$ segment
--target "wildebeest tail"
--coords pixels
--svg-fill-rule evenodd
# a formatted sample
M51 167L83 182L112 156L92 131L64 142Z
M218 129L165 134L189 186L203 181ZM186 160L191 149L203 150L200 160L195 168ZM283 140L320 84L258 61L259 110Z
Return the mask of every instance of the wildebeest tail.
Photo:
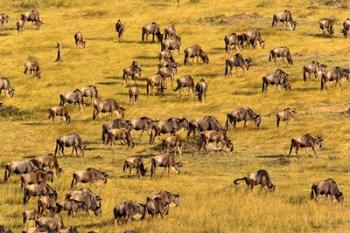
M60 100L60 105L63 106L64 104L64 96L62 94L59 96Z
M152 158L151 161L151 177L154 177L155 168L156 164L156 162L154 158Z
M321 82L321 89L322 91L325 87L325 79L322 75Z
M273 50L271 50L269 56L269 62L271 62L273 57Z
M184 65L187 65L187 60L189 55L187 51L188 50L184 50Z
M225 66L225 77L228 73L228 71L229 61L230 60L226 59Z
M226 52L229 52L229 40L227 36L225 36L224 40L225 44L225 48Z
M177 79L176 83L177 81L177 86L174 90L175 92L179 90L181 87L181 83L179 79Z
M303 79L305 83L306 80L306 68L304 65L303 72Z
M280 118L279 114L276 114L276 126L279 127L280 119Z
M317 187L316 183L315 185L314 183L311 188L310 199L312 200L316 198L316 194L315 190Z
M72 176L73 177L71 182L71 186L69 187L73 188L73 187L77 182L77 176L74 172Z
M264 76L262 79L262 92L266 91L267 81L266 77Z
M56 140L56 144L54 156L56 156L59 149L59 145L60 143L58 139Z
M148 80L147 82L146 89L147 96L149 93L149 88L150 84Z
M5 167L4 177L4 181L7 181L8 180L9 172L9 164L6 164Z
M102 137L102 142L105 143L106 141L106 136L107 130L105 125L103 125L102 128L102 135L101 139Z
M230 115L228 112L227 115L225 126L226 131L227 131L229 126L229 121Z
M244 180L247 178L245 177L241 178L239 178L234 180L233 182L235 185L239 185L239 182L238 181Z
M273 15L273 18L271 26L275 26L275 25L277 22L276 15Z

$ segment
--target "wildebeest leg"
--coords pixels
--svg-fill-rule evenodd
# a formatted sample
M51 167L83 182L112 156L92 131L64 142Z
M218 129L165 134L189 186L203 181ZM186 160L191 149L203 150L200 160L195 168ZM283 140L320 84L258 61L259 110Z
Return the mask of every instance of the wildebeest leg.
M288 120L284 121L286 122L285 129L287 128L289 121Z
M288 156L290 156L292 152L294 145L293 147L293 143L291 143L291 144Z
M71 156L75 155L74 154L75 145L74 147L73 145L72 150Z
M317 154L315 150L314 146L312 146L312 149L316 157L318 158Z
M247 127L246 122L248 121L244 120L244 128L246 128Z
M63 156L65 156L64 149L64 145L61 145L63 146L59 146L61 147L60 150Z

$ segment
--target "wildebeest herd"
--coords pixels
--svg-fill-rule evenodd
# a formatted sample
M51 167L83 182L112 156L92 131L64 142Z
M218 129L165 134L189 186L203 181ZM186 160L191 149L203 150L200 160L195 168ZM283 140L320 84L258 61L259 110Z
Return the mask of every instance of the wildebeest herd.
M73 120L65 105L70 104L78 105L80 110L92 107L92 120L101 119L101 113L108 113L111 121L102 125L101 142L113 148L117 141L131 150L139 143L132 137L135 131L141 131L140 140L146 130L150 145L160 142L160 154L150 158L150 168L146 167L144 160L141 156L133 156L126 158L122 167L126 179L132 176L133 168L138 178L144 177L149 172L152 179L156 177L156 169L162 166L169 176L172 168L178 175L183 164L177 161L184 153L184 147L194 145L199 152L217 151L234 152L234 144L228 133L230 126L236 127L237 123L243 122L243 127L247 128L247 122L251 122L258 128L262 123L262 116L249 107L241 107L228 112L224 127L215 116L205 116L199 119L189 119L185 117L172 117L161 120L144 116L134 119L124 119L127 109L112 98L102 99L96 85L90 85L58 95L58 104L48 108L48 119L54 121L56 116L61 117L61 121L68 124ZM30 159L5 163L4 181L9 181L14 174L20 175L20 182L23 193L23 205L27 204L33 197L37 197L38 209L26 209L22 214L24 227L27 221L35 221L35 226L22 231L32 233L46 232L55 233L77 233L76 227L66 227L60 214L63 210L74 217L81 212L91 212L97 216L102 214L102 197L85 188L68 192L61 202L52 184L54 179L59 178L63 171L58 162L59 155L66 156L65 148L72 148L72 154L84 156L88 146L78 133L72 133L56 138L54 153L50 153ZM173 55L175 50L181 55L182 40L174 23L166 27L163 34L159 23L153 22L141 27L141 42L148 41L152 35L152 42L158 41L160 45L158 72L145 78L147 95L157 93L161 96L169 85L173 88L173 80L179 66ZM169 207L179 205L180 194L175 192L161 191L155 194L147 196L145 203L140 203L128 200L116 205L113 209L115 224L144 219L147 215L154 216L159 215L163 218L169 211ZM251 57L244 58L240 51L258 46L264 50L265 43L259 30L255 29L241 33L232 32L224 37L225 50L228 54L235 47L238 52L225 60L225 76L232 75L232 69L240 67L244 71L249 69L253 62ZM334 80L336 87L343 78L349 79L350 68L336 66L328 71L327 65L315 60L302 68L303 80L321 77L321 90L327 88L326 83ZM189 93L196 96L200 102L205 101L209 89L206 81L202 77L197 83L190 73L177 79L175 90L181 98L183 89L188 89ZM129 79L135 80L127 92L132 105L138 104L140 90L136 82L142 78L142 65L134 59L129 67L122 69L122 78L123 86L127 87ZM81 183L107 182L108 174L104 171L91 167L73 172L70 188L73 189ZM344 196L333 179L328 179L312 184L310 198L317 200L320 195L330 196L339 202L343 202ZM233 183L237 185L243 180L251 191L256 184L274 192L276 187L272 182L269 173L265 170L259 170L243 177L235 179ZM299 148L311 148L317 158L316 149L322 148L323 136L307 133L299 138L291 138L289 156L294 149L297 155ZM285 91L292 91L288 73L277 68L274 73L263 75L262 80L262 92L266 92L269 85L281 86ZM204 65L209 63L208 53L197 43L183 50L184 65L190 65L201 60ZM26 23L31 22L39 29L43 22L40 18L38 9L24 13L16 23L18 34L22 34ZM294 65L292 55L288 47L282 46L269 51L268 62L276 62L279 57L290 65ZM272 15L272 27L281 23L295 31L297 24L289 10ZM24 65L24 74L28 77L42 78L39 60L30 56ZM288 107L276 113L276 126L280 127L281 122L290 123L297 112L295 108ZM0 95L3 90L9 97L14 97L15 91L8 78L2 77L0 81ZM329 19L322 19L319 23L323 34L334 35L334 22ZM122 41L125 36L126 25L119 18L115 25L118 40ZM80 30L73 35L76 47L85 48L87 43ZM345 19L341 32L347 37L350 27L350 19ZM8 23L10 16L0 13L0 23L1 29ZM187 139L180 138L180 131L187 131ZM12 232L5 227L0 226L0 232ZM112 120L114 112L119 118ZM161 134L169 135L160 140ZM90 99L90 105L86 98Z

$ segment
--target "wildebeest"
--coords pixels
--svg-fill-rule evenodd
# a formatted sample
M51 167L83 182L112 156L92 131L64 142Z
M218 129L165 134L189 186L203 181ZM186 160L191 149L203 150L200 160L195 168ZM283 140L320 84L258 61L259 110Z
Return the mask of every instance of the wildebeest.
M198 133L196 132L200 132L208 130L216 130L214 131L224 130L224 128L215 117L211 116L205 116L205 117L195 120L191 120L189 123L188 132L187 136L190 137L192 133L194 136Z
M316 202L320 196L325 194L326 198L330 195L332 201L334 197L338 203L339 202L343 203L344 200L344 196L342 192L341 193L334 179L330 178L328 178L323 181L314 183L311 187L311 189L310 200L315 199Z
M171 83L171 88L172 86L173 79L175 75L177 68L176 70L176 66L174 63L175 67L171 66L163 66L159 67L158 74L164 79L162 80L167 80L165 79L169 78Z
M262 92L266 92L267 90L268 85L276 85L276 87L280 85L283 89L287 91L291 91L291 84L289 83L288 76L289 76L287 73L280 69L276 69L274 73L273 74L269 74L262 77Z
M257 185L261 185L262 188L266 188L271 191L273 191L275 190L275 186L271 181L271 179L269 173L265 170L262 169L252 173L248 174L248 176L244 176L243 178L235 179L233 183L236 185L239 185L239 182L237 181L244 180L246 184L248 187L248 189L252 191L254 186Z
M12 233L12 230L11 229L6 227L2 225L0 225L0 233Z
M314 74L315 79L317 78L319 73L323 70L327 68L327 65L321 63L315 60L313 60L310 64L306 64L303 68L303 77L304 83L307 79L308 76L310 80L311 73L312 74Z
M335 81L335 88L338 84L341 86L340 80L344 78L346 78L348 81L350 72L349 68L344 68L337 66L330 71L328 71L324 69L321 71L322 75L321 82L321 90L326 89L327 89L326 83L331 81Z
M208 90L208 86L204 79L201 79L195 86L195 93L197 96L199 101L202 102L204 98L205 100L206 98L206 94Z
M129 177L128 176L127 172L127 168L129 172L129 176L131 176L131 171L133 168L136 169L136 175L140 178L146 174L147 170L144 165L143 160L141 157L137 156L127 158L124 162L123 168L123 172L125 173L125 178Z
M15 92L15 89L11 86L10 81L6 78L0 78L0 94L1 96L2 90L4 90L6 94L10 97L13 97Z
M127 222L133 220L143 220L147 212L146 207L146 205L127 200L115 206L113 210L115 224L119 224L121 222Z
M226 124L226 130L230 129L228 128L230 127L228 126L233 124L234 128L236 128L236 123L242 121L244 122L244 128L248 127L246 125L247 121L253 121L257 128L258 127L259 127L261 123L261 118L260 114L256 113L250 108L246 107L247 108L239 108L231 112L227 113Z
M277 58L282 58L282 60L283 62L286 57L288 64L292 65L293 63L293 61L289 48L288 48L284 46L283 47L275 48L270 51L269 58L269 62L274 61L275 63Z
M129 78L130 76L132 80L134 80L136 86L136 80L141 77L141 71L142 71L140 66L138 62L134 61L133 61L131 66L123 69L123 74L122 78L124 81L125 86L126 86Z
M86 211L87 209L84 203L73 200L66 199L62 202L60 202L56 203L56 212L59 213L62 211L67 211L69 216L74 215L72 216L77 216L77 214L79 210L83 210Z
M36 77L38 79L42 78L41 77L41 73L39 63L35 58L28 58L25 64L24 65L24 74L26 74L28 78L31 74L33 78Z
M348 38L350 27L350 20L348 17L343 23L343 30L342 28L341 33L343 33L343 34L345 38Z
M57 197L57 192L45 182L43 182L39 184L34 184L26 185L23 190L24 195L23 196L23 203L24 205L28 203L29 199L34 196L40 196L38 197L45 195L49 196L55 199L56 201Z
M57 212L57 203L56 205L57 198L54 196L47 195L43 195L39 197L38 202L38 213L42 215L47 208L51 213L53 213Z
M231 51L231 49L233 46L237 48L239 50L243 49L242 48L241 44L238 41L237 34L234 32L233 32L229 34L224 37L225 47L225 49L227 53Z
M187 87L190 93L194 94L195 90L195 86L194 81L191 75L184 75L184 76L176 80L177 84L177 86L174 90L175 92L178 91L180 96L182 96L182 89L186 88Z
M166 40L168 38L173 38L177 35L176 32L175 24L171 24L171 25L165 28L164 31L164 40Z
M83 93L78 89L76 89L72 92L70 92L62 94L59 95L60 103L61 106L65 106L67 102L69 104L74 104L74 105L78 104L80 109L85 109L86 105L84 102L83 95Z
M255 48L257 44L262 48L264 48L265 44L265 41L262 39L260 31L256 29L254 29L243 33L244 37L244 39L248 45L250 45L254 48Z
M150 137L150 144L153 144L155 140L156 137L162 135L160 134L165 134L170 133L171 135L175 135L176 132L183 128L183 129L188 130L188 121L185 116L184 118L169 118L168 120L156 122L157 123L153 124Z
M51 153L50 153L46 155L38 156L37 155L36 160L39 164L39 168L42 170L47 167L50 170L48 171L53 171L54 168L55 170L55 172L58 177L60 176L63 171L63 170L59 165L57 157L55 156Z
M39 216L37 210L35 209L31 209L23 211L22 215L22 219L24 226L25 224L28 220L32 220L33 221L37 220Z
M173 168L175 169L177 174L181 173L180 172L180 169L181 163L176 162L175 156L173 155L159 155L151 158L151 177L154 178L155 176L155 172L157 167L164 167L164 173L167 168L168 170L168 177L170 173L170 169Z
M158 198L162 199L161 200L164 204L168 204L171 207L176 207L179 205L180 195L178 192L173 193L166 191L161 191L153 195L147 196L147 200L150 200L158 197Z
M42 217L36 220L36 227L38 227L49 232L56 232L64 228L63 220L61 216L56 214L56 215L48 217Z
M142 28L142 41L144 41L146 39L148 41L148 35L151 34L152 34L152 42L154 42L155 35L156 35L159 42L162 42L163 38L163 34L160 32L160 28L158 24L155 22L153 22L143 27ZM146 38L145 37L146 34Z
M92 99L94 98L95 99L99 98L98 93L97 87L94 85L90 85L86 86L78 89L82 92L84 98L85 97L90 97Z
M189 62L189 58L191 58L194 60L195 56L197 59L197 64L198 62L198 58L200 57L202 61L202 62L207 64L209 63L209 59L207 54L204 51L198 44L195 44L190 47L185 49L184 52L184 65L187 65Z
M1 13L0 16L0 31L3 30L3 26L9 22L9 18L10 18L9 16L3 13Z
M277 26L277 25L279 22L286 25L286 30L288 25L289 25L290 29L294 31L296 28L297 23L293 19L291 12L288 10L284 10L284 11L273 15L272 26L272 27Z
M327 36L325 35L328 34L328 36L332 37L334 34L334 30L333 25L334 21L330 19L325 18L325 19L320 20L319 24L320 28L322 31L323 36Z
M114 99L106 99L104 100L98 99L94 101L93 108L93 120L95 120L97 115L101 119L100 113L108 113L110 114L110 118L112 118L112 115L114 112L119 114L123 119L124 117L124 112L126 109L118 104Z
M56 141L55 155L55 157L57 153L60 154L62 153L64 157L65 156L64 152L64 148L67 147L72 147L72 157L75 150L76 155L78 156L78 149L83 157L86 149L86 146L82 144L82 140L80 136L81 135L75 134L77 133L73 133L68 135L59 137Z
M131 125L129 121L130 120L119 119L115 119L115 120L105 123L102 126L102 141L103 143L107 143L107 139L108 135L107 135L109 130L117 128L126 128L129 132L131 129Z
M146 205L148 215L149 214L153 217L159 214L161 217L162 218L166 215L168 215L169 207L170 206L166 203L164 203L160 197L157 197L153 198L147 198Z
M226 77L229 73L231 77L232 75L232 70L234 66L236 69L236 74L237 72L237 67L240 67L242 70L244 76L244 69L249 70L250 65L252 61L251 58L248 58L244 59L242 55L240 53L236 53L233 57L229 58L226 58L225 65L225 75Z
M18 37L20 34L23 34L23 32L25 25L25 21L21 19L19 19L16 23L16 29L18 33Z
M12 174L23 174L39 170L39 166L40 166L37 160L33 159L27 159L29 160L16 161L8 163L5 164L5 168L4 179L5 182L11 178Z
M281 121L287 122L286 123L285 129L287 127L290 120L294 120L294 115L297 113L295 109L293 108L286 108L282 111L277 113L276 116L276 124L278 128L279 126Z
M175 60L172 55L172 53L168 50L162 50L159 54L159 61L168 61L175 62Z
M167 153L174 152L175 156L177 151L181 156L182 154L182 141L180 137L176 136L170 136L164 139L163 138L162 145L162 151L165 151Z
M152 75L147 78L147 82L146 87L147 94L148 96L151 88L152 94L153 96L155 87L161 95L162 94L164 93L164 89L166 89L166 83L163 77L159 74L154 74L156 75Z
M125 30L125 26L119 18L115 25L115 29L117 33L118 40L120 41L120 39L121 39L123 35Z
M86 206L87 210L91 210L97 216L102 215L101 202L101 197L93 193L88 189L80 189L82 190L74 191L71 192L67 194L66 193L65 200L73 200L82 203Z
M38 170L24 174L21 175L20 179L21 189L25 186L32 184L39 184L43 182L53 182L53 173L50 171L46 172L41 170Z
M41 24L43 24L43 23L42 19L41 21L39 15L39 11L35 9L34 9L29 12L27 12L23 14L21 14L21 20L25 21L24 22L28 21L26 22L31 22L37 26L37 29L40 29Z
M229 138L226 133L226 131L222 130L218 131L214 130L207 130L200 133L199 138L198 147L200 152L203 149L207 151L209 143L216 143L217 147L219 143L221 144L221 148L222 150L226 147L228 151L232 152L234 149L233 143Z
M61 229L60 228L59 233L78 233L77 228L75 227L69 226L71 227L67 227L63 229Z
M129 101L130 101L132 105L136 104L138 101L139 92L137 87L135 86L131 87L130 86L128 93L129 97Z
M180 54L181 43L181 39L180 36L176 35L172 38L169 38L165 40L161 43L161 50L178 50L178 54Z
M67 123L69 123L71 122L71 118L69 114L67 109L63 106L52 106L54 107L50 107L48 111L49 115L48 117L49 121L51 118L53 123L55 119L55 116L61 116L61 121L63 121Z
M317 154L315 150L315 147L321 148L324 140L322 136L314 136L309 133L299 138L292 138L290 147L289 156L291 155L293 148L295 148L295 152L297 156L299 148L307 148L311 147L316 157L317 157Z
M138 119L131 119L129 122L130 127L129 131L135 130L136 131L140 131L141 129L141 133L139 139L140 141L145 130L150 136L151 132L150 132L152 129L154 124L158 122L160 120L155 120L151 118L143 116Z
M106 172L101 171L94 168L88 168L85 170L77 171L73 173L72 177L71 188L72 188L77 184L80 182L81 183L94 183L99 181L100 180L104 182L105 183L107 183L107 179L108 175Z
M85 48L86 46L86 41L85 41L83 36L81 32L79 31L75 33L74 36L75 43L76 47Z
M111 147L113 145L115 140L120 140L121 142L129 147L133 148L135 144L132 137L130 133L127 129L123 128L116 128L108 130L106 141L106 143L110 143Z

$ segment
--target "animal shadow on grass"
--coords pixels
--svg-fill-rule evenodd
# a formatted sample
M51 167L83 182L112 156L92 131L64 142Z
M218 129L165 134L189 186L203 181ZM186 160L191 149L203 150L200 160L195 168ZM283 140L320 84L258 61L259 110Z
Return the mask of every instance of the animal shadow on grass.
M250 96L257 95L258 93L258 91L250 90L235 90L237 91L233 92L233 95L239 95Z
M7 33L0 32L0 37L10 36L9 35L11 34Z
M27 122L25 123L21 123L21 125L32 126L40 126L51 125L55 124L55 123L49 122ZM60 121L56 121L56 123L59 122Z
M153 56L139 55L141 56L136 56L132 58L135 59L140 59L151 60L158 59L158 56Z
M142 41L132 40L124 40L122 39L121 41L115 40L115 43L128 44L142 44L143 42Z
M110 220L104 220L104 221L96 223L82 224L77 224L76 227L80 228L78 227L93 228L99 228L104 227L110 224ZM86 215L88 215L87 213Z
M112 41L116 38L114 37L87 37L86 40L97 41Z
M113 85L119 83L115 81L104 81L102 82L97 82L96 85L107 85L108 86Z
M338 37L334 36L332 37L328 35L324 35L321 33L302 33L302 35L313 37L317 38L328 39L335 39Z
M221 73L198 73L200 74L195 74L195 76L201 77L212 78L224 75Z

